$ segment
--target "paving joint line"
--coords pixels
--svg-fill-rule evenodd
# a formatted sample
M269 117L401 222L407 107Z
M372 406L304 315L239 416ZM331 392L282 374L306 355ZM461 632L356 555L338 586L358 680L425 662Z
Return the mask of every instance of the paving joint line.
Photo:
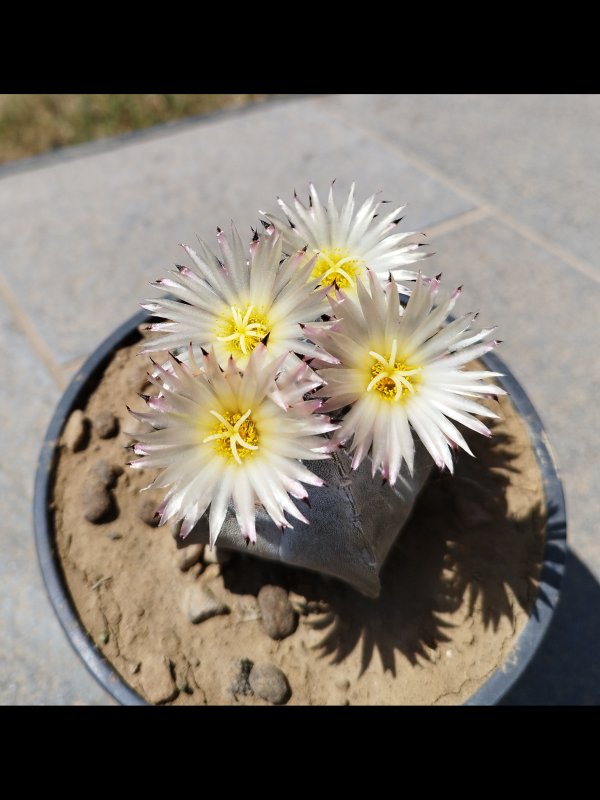
M16 325L21 331L32 348L35 354L42 363L59 390L63 391L66 386L66 379L48 347L39 334L31 321L19 304L17 299L2 275L0 275L0 295L12 316Z
M352 113L346 112L335 104L330 97L319 97L314 100L333 115L346 124L350 123L358 130L381 145L448 188L471 202L477 207L486 209L489 215L508 226L525 238L538 245L593 281L600 283L600 271L591 264L565 249L560 245L547 239L544 235L513 217L462 184L456 182L442 171L404 146L397 145L375 129L370 128L356 119Z
M445 234L462 228L475 223L490 216L490 212L486 205L480 207L468 210L446 220L436 223L424 228L424 232L429 236L436 236Z

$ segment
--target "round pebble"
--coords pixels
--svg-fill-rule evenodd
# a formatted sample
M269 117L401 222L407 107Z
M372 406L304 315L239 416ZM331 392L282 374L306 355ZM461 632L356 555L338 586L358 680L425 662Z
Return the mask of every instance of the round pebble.
M335 686L342 691L347 691L350 687L350 681L347 679L343 678L341 679L337 679L335 682Z
M90 469L90 475L97 479L108 488L113 488L116 483L117 477L123 473L123 469L122 466L110 464L106 459L101 459L94 464Z
M104 484L97 480L87 480L82 487L81 495L84 517L90 522L98 524L102 523L109 513L113 508L113 504L112 497Z
M291 691L286 677L282 670L270 663L264 663L262 664L255 664L250 672L249 679L249 683L251 688L255 694L273 704L277 705L286 703L291 695Z
M76 409L71 414L64 429L63 436L63 440L67 448L73 452L85 449L87 442L87 433L88 431L87 420L83 413L80 409Z
M203 564L203 570L202 574L204 583L210 583L215 582L219 580L221 576L221 572L219 564L209 564L205 566Z
M182 609L192 623L197 624L216 616L230 613L230 609L225 603L215 596L209 588L198 583L194 583L186 589L183 596L182 603Z
M118 420L111 412L105 410L98 413L92 419L92 425L94 430L100 438L104 439L112 437L117 434L119 429Z
M159 523L159 518L156 514L157 506L156 502L146 498L141 500L138 507L138 515L140 519L150 526L157 527Z
M290 591L288 597L293 609L297 614L302 615L306 613L308 602L306 597L295 592Z
M159 654L150 654L142 662L140 677L143 690L149 701L154 704L164 703L174 699L178 695L178 690L172 675L168 660L163 656Z
M266 632L272 639L279 640L288 636L295 631L297 623L297 615L292 606L287 593L282 587L270 585L262 586L258 594L258 601L262 617L262 623Z
M191 544L177 551L176 561L177 565L181 571L186 571L201 560L204 549L204 544Z

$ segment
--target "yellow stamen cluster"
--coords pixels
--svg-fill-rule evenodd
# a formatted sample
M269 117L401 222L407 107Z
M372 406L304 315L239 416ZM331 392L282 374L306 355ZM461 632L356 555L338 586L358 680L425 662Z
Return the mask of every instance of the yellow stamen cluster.
M346 289L354 287L358 278L364 267L364 261L351 256L345 248L334 247L336 248L324 248L320 251L311 275L311 279L320 278L320 285L325 286L335 284L341 289Z
M366 388L367 392L376 390L382 398L392 401L399 401L406 395L415 393L415 385L419 380L418 376L422 369L397 360L397 340L393 339L392 346L388 360L375 351L370 351L369 355L373 358L374 362L370 370L371 379Z
M236 306L231 306L228 312L222 316L217 325L216 339L226 344L227 350L233 354L236 358L248 356L254 349L258 342L265 338L271 329L268 319L252 305L248 305L245 309L241 309Z
M258 448L259 436L255 424L251 419L251 408L243 414L226 412L222 414L214 410L209 411L218 421L213 433L204 439L202 443L214 442L213 446L216 452L229 460L233 459L240 465L243 459L252 455Z

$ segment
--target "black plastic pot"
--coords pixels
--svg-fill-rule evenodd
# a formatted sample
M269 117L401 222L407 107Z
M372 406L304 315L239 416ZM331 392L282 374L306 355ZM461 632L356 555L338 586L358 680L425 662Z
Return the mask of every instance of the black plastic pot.
M58 404L47 431L39 458L35 484L34 503L35 538L41 570L53 606L70 642L89 670L105 689L120 703L126 705L147 705L146 701L126 684L97 648L80 621L69 594L56 553L53 520L48 508L53 486L57 442L68 417L74 409L83 407L94 384L112 357L114 351L135 337L137 326L151 319L145 312L139 312L116 329L92 354L74 376ZM539 590L529 619L511 655L467 701L466 705L496 705L517 681L535 654L548 628L558 603L566 556L566 521L564 497L561 483L542 423L522 387L496 355L489 354L481 359L489 369L506 375L498 381L508 392L512 402L528 427L544 483L547 515L546 540Z

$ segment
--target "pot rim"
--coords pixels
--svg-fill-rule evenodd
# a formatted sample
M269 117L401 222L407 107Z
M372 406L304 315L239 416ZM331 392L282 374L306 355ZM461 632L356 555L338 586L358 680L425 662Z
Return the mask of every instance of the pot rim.
M139 325L151 321L148 312L140 311L117 327L92 353L74 375L58 403L48 427L39 456L34 488L34 519L35 541L42 576L52 605L72 647L82 659L88 670L111 696L122 705L149 705L116 671L95 644L80 620L70 596L54 546L54 526L48 507L53 487L58 442L63 428L71 412L82 405L87 396L89 386L105 367L116 349L133 336ZM556 610L565 569L567 540L565 499L556 461L541 420L523 388L501 359L489 352L480 359L489 370L502 373L499 383L507 391L514 406L525 421L542 476L547 510L546 537L543 562L536 599L528 620L508 657L463 705L497 705L523 673L540 646Z

